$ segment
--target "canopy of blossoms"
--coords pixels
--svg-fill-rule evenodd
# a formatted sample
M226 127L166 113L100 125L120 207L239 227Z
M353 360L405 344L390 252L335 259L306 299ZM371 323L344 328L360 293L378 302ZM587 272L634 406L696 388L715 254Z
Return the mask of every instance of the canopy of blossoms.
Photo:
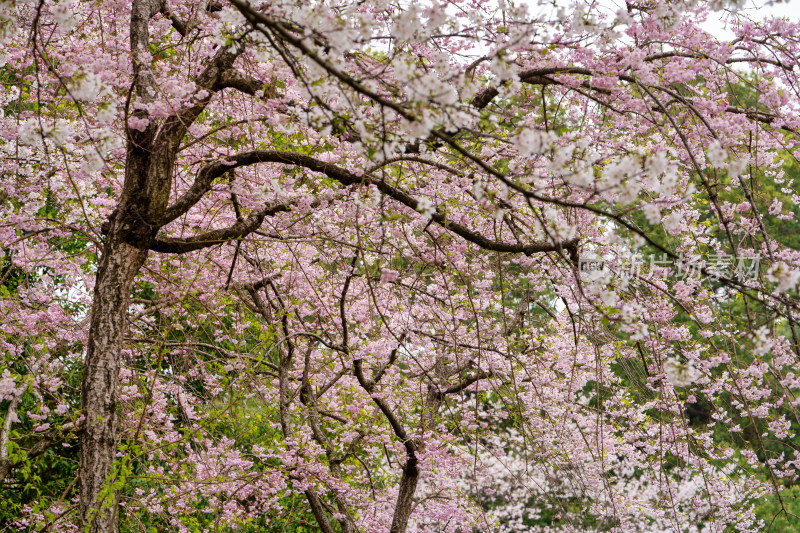
M667 1L593 2L270 0L19 0L0 3L0 242L3 254L0 286L0 527L29 531L312 531L332 532L759 531L792 515L789 495L797 483L800 244L798 236L799 21L760 17L737 2ZM729 39L705 31L707 19L724 20Z

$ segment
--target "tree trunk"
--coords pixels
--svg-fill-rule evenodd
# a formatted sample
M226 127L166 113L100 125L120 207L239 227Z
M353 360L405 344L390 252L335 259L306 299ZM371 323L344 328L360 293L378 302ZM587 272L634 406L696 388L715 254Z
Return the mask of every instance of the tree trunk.
M415 454L408 456L402 472L398 495L392 522L390 529L390 533L405 533L407 529L408 523L413 507L413 497L416 491L419 477L418 460Z
M92 314L81 392L85 425L81 435L80 471L80 510L84 531L95 533L112 533L117 530L116 499L109 478L116 453L117 409L117 393L120 365L120 357L126 326L131 287L135 277L145 260L147 252L124 242L118 237L119 231L113 231L109 235L98 269L93 299Z

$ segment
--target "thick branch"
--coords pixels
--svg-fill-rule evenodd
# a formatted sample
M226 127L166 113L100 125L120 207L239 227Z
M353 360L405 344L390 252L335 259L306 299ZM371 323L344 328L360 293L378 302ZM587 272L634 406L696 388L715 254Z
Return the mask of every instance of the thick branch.
M219 85L220 80L228 76L236 59L245 49L241 46L226 46L219 49L215 55L208 63L203 72L194 81L199 90L205 90L207 94L202 98L197 99L195 103L182 108L166 119L154 143L153 152L160 155L163 151L162 159L167 160L171 163L175 156L182 140L189 127L206 107L211 100L215 92L215 86Z
M778 118L775 115L754 109L745 109L734 106L727 106L726 112L737 114L744 114L747 118L770 125ZM791 127L783 125L780 129L788 132L795 133L796 131Z
M590 70L582 67L568 66L554 66L527 70L519 73L519 80L524 83L541 84L550 84L555 82L551 79L542 76L556 74L592 74ZM476 109L484 109L499 93L499 89L495 86L488 86L477 93L471 102L471 106Z
M334 533L334 531L327 516L323 503L318 495L311 489L307 489L305 492L306 497L313 513L322 533Z
M473 384L482 379L488 378L494 375L490 372L486 372L482 370L478 370L476 373L467 377L459 383L448 388L442 392L442 395L458 393L466 389Z
M157 237L150 246L151 250L158 252L179 254L194 251L244 237L258 229L265 218L280 212L287 211L293 202L289 201L284 203L273 203L228 227L214 230L186 238Z
M166 18L171 21L173 27L181 36L185 37L188 31L188 27L178 16L171 12L171 11L165 1L161 8L161 14Z
M213 180L230 170L238 167L260 163L272 163L291 164L324 174L344 185L366 185L373 184L385 195L412 209L416 210L419 204L417 199L405 192L381 180L376 180L368 176L358 176L347 170L330 163L321 161L306 155L290 152L266 150L241 153L227 157L229 165L216 162L201 169L195 182L190 188L174 205L167 209L166 216L167 221L175 218L190 208L210 187ZM498 252L531 254L567 250L574 258L577 254L577 239L558 243L543 242L523 243L508 243L489 239L477 232L447 219L444 213L437 208L431 218L435 222L447 230L484 249ZM226 239L238 237L233 234ZM198 249L204 246L199 246L191 249ZM175 253L182 253L176 249ZM199 236L191 239L197 240Z
M263 91L263 98L274 98L278 95L275 85L246 75L233 68L223 71L213 86L214 91L218 91L227 88L232 88L249 95L254 95L259 91Z
M163 0L134 0L131 11L130 38L135 84L138 96L146 101L155 97L155 80L151 70L152 56L150 50L149 21L162 10Z

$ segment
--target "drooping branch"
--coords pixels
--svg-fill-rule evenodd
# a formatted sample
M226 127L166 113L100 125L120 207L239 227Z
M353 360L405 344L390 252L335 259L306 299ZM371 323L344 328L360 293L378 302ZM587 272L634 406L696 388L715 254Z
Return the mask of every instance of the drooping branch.
M289 439L294 435L289 414L289 408L292 401L289 386L291 364L294 350L293 345L288 339L297 334L309 335L320 340L318 335L298 332L290 333L288 327L288 318L284 312L280 318L288 348L285 352L279 352L278 376L279 382L279 415L282 432L285 438ZM313 488L309 487L304 491L307 501L320 529L324 533L335 533L327 514L325 503ZM276 289L269 276L261 282L243 287L249 294L257 311L267 323L272 323L273 315L270 307L259 294L259 289L269 285L277 293ZM350 533L355 529L344 502L337 496L337 502L346 517L340 521L344 533ZM314 408L316 397L309 393L308 375L304 373L301 395L301 400L312 403ZM326 442L317 418L315 422L315 437L319 441ZM329 444L325 451L330 457L333 451ZM284 310L283 304L278 295L278 301ZM306 364L306 370L309 364L307 353Z
M400 344L391 351L388 360L373 371L372 382L376 384L380 382L384 375L387 370L396 362L397 358L398 352L402 345ZM403 342L405 338L405 334L403 334L400 339L401 343Z
M248 4L240 0L229 0L237 8L253 27L262 32L266 29L272 30L283 39L299 50L313 61L343 83L374 101L393 110L406 119L411 121L415 120L414 116L400 105L384 98L347 73L338 68L323 58L307 45L304 36L294 35L291 30L283 23L255 10Z
M360 385L366 392L372 396L373 401L381 411L389 423L395 435L404 445L408 454L414 454L416 451L416 443L408 435L397 417L387 403L381 398L374 394L375 388L375 383L365 377L363 370L363 361L360 359L355 359L353 367L354 373Z
M270 150L261 150L241 153L227 157L226 163L215 162L199 170L197 179L188 190L166 211L165 222L173 220L185 212L201 198L210 188L214 180L233 168L261 163L273 163L290 164L321 173L345 185L375 185L381 193L415 211L421 205L418 200L406 192L385 182L366 175L360 176L336 165L300 153ZM577 240L558 242L509 243L490 239L471 229L449 220L444 212L437 208L431 216L432 220L445 229L484 249L498 252L531 254L564 250L568 251L574 260L577 256ZM215 237L214 244L239 236L234 231L225 233L226 237ZM204 237L199 236L190 238L195 243L203 242L212 236L204 233ZM163 247L158 241L152 249L161 251ZM174 253L181 253L176 246ZM190 249L198 249L205 246L197 246ZM182 242L174 239L169 242Z
M555 74L575 74L589 77L602 74L586 67L564 66L541 67L523 71L518 74L519 82L537 85L561 84L558 81L547 76ZM470 103L474 109L484 109L500 92L498 86L490 85L482 89L475 95ZM678 57L693 59L710 59L709 57L696 52L690 53L683 53L674 51L650 55L644 58L644 62L652 62L657 60ZM768 63L786 70L793 70L792 66L781 62L762 58L729 58L723 62L727 64L740 63ZM629 74L619 73L614 75L620 80L638 84L642 82ZM582 83L583 87L602 92L607 92L607 90L593 87L589 81ZM728 108L728 112L738 112L731 108Z
M160 223L163 225L167 224L185 213L199 201L205 193L209 191L214 180L222 176L230 170L237 167L255 163L258 161L237 163L236 159L233 159L234 165L227 164L220 161L216 161L204 167L198 172L195 180L188 190L181 195L178 200L166 209Z

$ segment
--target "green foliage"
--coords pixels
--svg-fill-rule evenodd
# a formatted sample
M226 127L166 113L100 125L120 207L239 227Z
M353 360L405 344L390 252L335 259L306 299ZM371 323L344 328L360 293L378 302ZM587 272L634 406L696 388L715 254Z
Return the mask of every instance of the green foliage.
M800 486L794 485L784 489L780 492L780 498L776 495L769 495L756 502L755 511L757 517L765 523L763 530L772 533L794 533L800 530Z

